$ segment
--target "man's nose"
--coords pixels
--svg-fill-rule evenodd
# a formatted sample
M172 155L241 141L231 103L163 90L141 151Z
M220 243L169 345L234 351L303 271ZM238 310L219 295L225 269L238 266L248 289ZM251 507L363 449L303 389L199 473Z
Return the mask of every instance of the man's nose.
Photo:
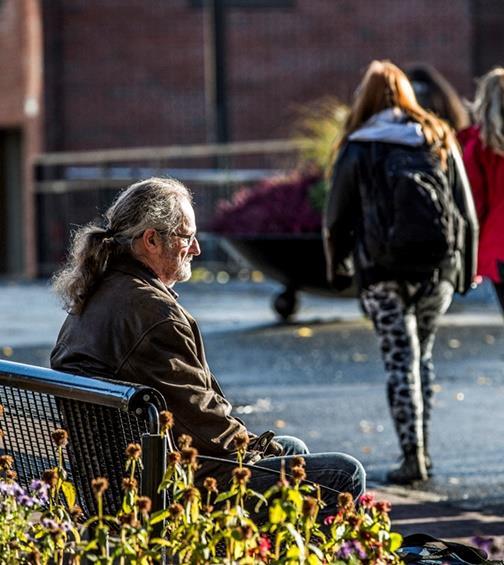
M201 249L197 237L195 237L189 249L189 253L195 256L197 256L201 254Z

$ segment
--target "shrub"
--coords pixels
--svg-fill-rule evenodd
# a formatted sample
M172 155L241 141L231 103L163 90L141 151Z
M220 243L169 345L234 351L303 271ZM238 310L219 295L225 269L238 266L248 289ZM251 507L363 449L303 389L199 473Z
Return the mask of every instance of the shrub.
M319 233L321 229L321 214L328 189L328 176L335 156L334 145L341 135L343 124L347 114L347 108L332 98L326 98L298 110L298 118L294 121L293 136L298 142L301 148L299 162L296 170L288 174L267 179L251 187L242 187L232 196L231 200L219 202L213 226L214 232L229 235L288 234Z

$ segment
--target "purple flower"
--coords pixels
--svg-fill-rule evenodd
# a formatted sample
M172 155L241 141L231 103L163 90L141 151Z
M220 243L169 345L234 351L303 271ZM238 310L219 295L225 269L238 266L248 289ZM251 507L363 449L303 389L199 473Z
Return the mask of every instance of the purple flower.
M1 481L0 482L0 494L2 494L8 496L12 496L13 494L13 483L8 483Z
M41 522L42 526L47 530L47 532L54 536L59 534L66 533L72 528L72 524L68 521L64 521L60 523L53 519L49 518L44 518Z
M14 482L6 482L0 481L0 494L7 496L21 496L27 494L20 486L20 485Z
M49 485L45 482L37 479L32 481L30 485L30 489L33 493L37 495L40 500L42 504L48 501L48 493Z
M366 553L362 545L357 541L350 540L344 542L338 552L337 557L341 559L347 559L352 556L356 556L362 560L367 557Z
M21 495L16 496L16 502L20 505L29 508L31 508L37 504L38 504L38 499L29 496L25 494L21 494Z
M44 518L41 522L41 523L43 527L51 532L56 532L60 530L59 524L53 519L49 518Z

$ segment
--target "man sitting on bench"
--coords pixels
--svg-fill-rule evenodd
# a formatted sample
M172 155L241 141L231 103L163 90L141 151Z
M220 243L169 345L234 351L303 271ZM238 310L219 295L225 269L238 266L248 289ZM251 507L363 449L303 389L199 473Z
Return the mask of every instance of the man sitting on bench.
M338 492L350 492L355 499L364 492L366 475L360 463L349 455L338 453L310 454L302 440L286 436L272 438L271 432L258 436L247 431L243 422L232 415L232 408L207 365L201 334L197 324L188 312L178 304L174 284L190 279L192 258L200 254L190 193L180 182L172 179L151 178L134 184L122 192L105 214L105 227L92 223L75 232L67 265L54 277L54 287L69 313L62 327L51 355L52 369L85 375L98 376L147 385L161 392L175 420L174 435L189 434L200 455L220 458L224 461L201 458L197 479L210 475L226 485L235 460L234 438L239 434L248 433L250 440L246 461L255 465L249 487L263 492L277 480L282 461L298 453L305 458L307 478L323 487L323 496L328 504L327 512L334 513Z

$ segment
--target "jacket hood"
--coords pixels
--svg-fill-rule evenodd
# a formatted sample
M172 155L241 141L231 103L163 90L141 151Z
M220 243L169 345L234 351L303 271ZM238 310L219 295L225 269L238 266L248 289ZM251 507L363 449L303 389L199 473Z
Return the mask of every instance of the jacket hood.
M374 115L359 129L353 132L349 137L349 141L380 142L384 142L418 147L425 143L425 139L420 124L411 120L404 112L397 108L389 108Z

